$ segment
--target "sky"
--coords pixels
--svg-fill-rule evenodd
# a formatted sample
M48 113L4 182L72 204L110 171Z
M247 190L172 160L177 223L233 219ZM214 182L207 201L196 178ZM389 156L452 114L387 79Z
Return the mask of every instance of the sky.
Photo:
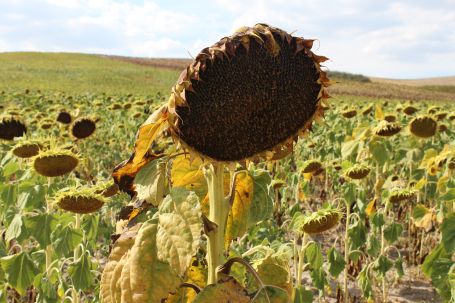
M196 56L200 50L231 34L240 26L252 26L257 23L266 23L305 38L319 39L313 48L313 52L331 58L325 64L328 69L388 78L417 78L455 75L455 0L401 0L397 1L339 0L326 1L310 0L180 0L0 0L0 52L19 51L77 52L145 57L167 57L190 58Z

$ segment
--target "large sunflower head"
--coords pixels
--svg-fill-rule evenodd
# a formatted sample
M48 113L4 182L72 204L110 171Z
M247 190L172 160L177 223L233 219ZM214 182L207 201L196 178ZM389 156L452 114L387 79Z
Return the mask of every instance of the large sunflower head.
M316 55L311 50L314 41L293 36L280 29L263 24L258 24L253 27L243 27L230 36L223 38L210 47L204 48L181 74L171 93L168 103L155 111L139 129L137 136L134 153L130 159L117 166L114 172L116 182L123 178L131 179L138 170L154 157L149 150L151 143L167 130L177 143L192 154L210 161L233 162L249 159L277 159L293 150L295 140L309 130L313 121L323 115L323 101L329 97L325 89L330 84L326 74L321 68L320 63L327 61L326 57Z
M376 135L384 137L389 137L394 135L400 132L401 128L398 124L384 120L381 120L377 126L373 128L373 131Z
M292 140L309 128L314 118L322 113L321 100L327 96L323 88L329 84L326 75L321 69L319 63L325 61L325 57L316 56L311 50L312 41L292 36L284 31L264 24L258 24L253 27L243 27L229 37L225 37L210 47L203 49L188 68L183 71L171 95L168 107L171 114L168 119L173 136L186 147L208 158L220 161L237 161L270 151L280 149L283 144L292 144Z

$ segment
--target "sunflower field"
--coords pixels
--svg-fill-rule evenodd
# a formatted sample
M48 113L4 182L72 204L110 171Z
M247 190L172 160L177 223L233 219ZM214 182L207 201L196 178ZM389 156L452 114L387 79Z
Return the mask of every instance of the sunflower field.
M294 37L278 29L261 24L243 29L200 53L169 89L149 94L106 93L76 94L25 88L0 91L0 302L102 302L107 303L178 302L455 302L455 104L447 102L334 95L329 99L327 86L334 86L320 66L327 58L312 53L312 41Z

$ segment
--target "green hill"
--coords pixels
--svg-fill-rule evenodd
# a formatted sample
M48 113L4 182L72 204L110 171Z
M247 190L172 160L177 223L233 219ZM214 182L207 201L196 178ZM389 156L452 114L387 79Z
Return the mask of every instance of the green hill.
M47 53L17 52L15 53L0 53L0 90L11 90L38 89L46 91L63 91L74 94L93 93L99 93L118 94L131 93L147 95L160 91L166 94L178 78L179 72L173 69L141 65L114 59L105 56L69 53Z

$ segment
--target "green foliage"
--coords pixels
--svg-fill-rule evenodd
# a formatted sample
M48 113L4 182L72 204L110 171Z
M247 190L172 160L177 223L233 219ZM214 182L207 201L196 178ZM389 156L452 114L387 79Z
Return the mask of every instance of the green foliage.
M37 267L31 258L29 254L25 252L21 252L21 253L4 257L0 259L0 264L8 279L8 283L22 295L24 295L27 288L32 284L35 277L39 272Z

